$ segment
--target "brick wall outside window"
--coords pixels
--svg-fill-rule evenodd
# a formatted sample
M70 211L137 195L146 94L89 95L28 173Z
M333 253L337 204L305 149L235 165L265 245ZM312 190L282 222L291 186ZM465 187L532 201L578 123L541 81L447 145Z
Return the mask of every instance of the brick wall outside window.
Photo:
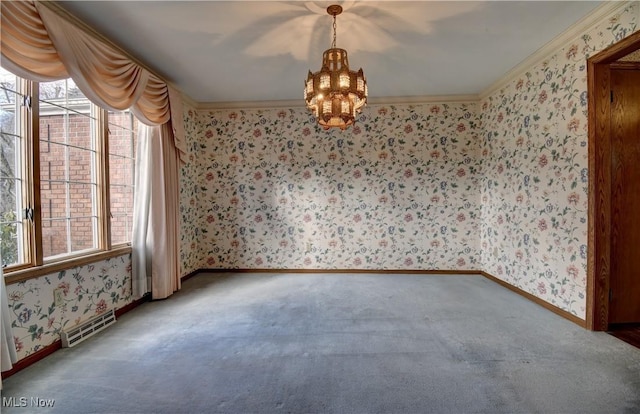
M112 244L127 242L131 241L133 202L134 165L135 145L135 132L138 125L133 117L133 126L128 113L113 113L109 112L109 153L110 187L111 231L111 238Z
M67 236L71 242L71 252L95 247L94 242L94 228L95 212L92 206L92 199L95 188L92 166L93 153L90 119L86 114L70 114L68 118L68 134L65 125L65 117L61 115L40 116L40 155L41 201L43 224L43 253L45 257L68 253ZM112 240L117 243L131 240L131 213L133 205L133 166L130 130L110 125L109 144L110 190L112 222ZM124 123L126 115L117 113L110 114L109 123ZM65 133L69 138L65 144Z

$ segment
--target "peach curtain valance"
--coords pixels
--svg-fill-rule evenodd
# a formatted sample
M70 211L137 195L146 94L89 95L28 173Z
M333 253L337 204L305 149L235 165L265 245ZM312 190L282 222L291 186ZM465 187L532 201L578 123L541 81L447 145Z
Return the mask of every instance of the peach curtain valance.
M33 2L10 2L2 2L1 10L1 44L2 66L14 73L18 74L23 77L37 81L49 81L68 78L69 75L56 50Z
M47 81L71 77L86 96L99 106L113 110L122 110L130 108L141 121L149 125L161 125L171 121L175 142L181 161L185 162L186 152L182 111L182 101L180 94L155 75L132 60L120 50L83 30L53 10L45 2L21 1L12 1L2 3L2 37L1 41L2 65L20 76L37 81Z

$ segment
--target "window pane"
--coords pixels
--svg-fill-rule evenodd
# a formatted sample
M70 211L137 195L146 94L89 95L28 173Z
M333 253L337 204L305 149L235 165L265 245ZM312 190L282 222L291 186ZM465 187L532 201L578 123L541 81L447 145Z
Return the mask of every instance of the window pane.
M51 182L65 182L67 178L67 171L66 154L67 146L56 143L49 143L41 141L40 154L40 167L41 171L42 189L45 189L49 187Z
M94 157L94 152L83 149L70 146L68 150L69 152L69 180L72 182L89 183L93 182L92 171L93 170L92 165Z
M70 200L69 213L69 217L85 217L89 218L95 215L92 201L93 197L94 186L90 184L85 184L69 183L69 196Z
M109 161L110 195L111 229L111 244L128 243L131 239L131 228L133 209L134 174L135 132L137 128L137 121L128 110L121 112L109 112Z
M120 157L111 154L109 158L110 174L110 184L113 186L132 186L134 181L133 159Z
M128 242L131 240L132 228L132 221L133 187L116 186L111 186L111 226L112 244Z
M78 217L80 218L47 219L43 219L43 253L45 257L50 258L57 256L63 256L72 252L76 253L80 251L94 249L95 247L94 232L93 230L97 224L95 217Z
M15 75L0 67L0 86L2 89L2 94L0 97L0 104L14 103L19 99L16 99L18 95L18 79Z
M72 237L71 238L71 246L73 252L94 248L93 232L90 230L95 226L94 217L85 217L81 218L74 218L69 220L69 224Z
M69 250L68 246L69 244L68 240L67 223L66 219L56 219L58 220L42 219L42 235L43 253L44 257L51 257L63 254L67 254Z
M68 185L65 181L56 182L58 181L48 182L43 181L41 184L41 203L42 219L63 219L67 217L67 201L69 198L68 189Z
M24 239L22 219L23 204L22 193L24 183L22 176L22 147L23 141L19 119L20 114L19 105L23 100L22 95L18 92L19 80L16 76L1 68L0 69L0 242L2 258L2 267L25 263L26 259L24 248Z
M2 267L15 265L20 263L21 248L21 237L23 233L22 223L17 221L11 221L12 216L4 216L2 223L0 223L1 238L0 243L2 247Z
M43 226L43 255L45 259L55 256L76 253L82 250L97 248L97 180L95 167L97 162L95 139L96 121L91 114L92 105L82 94L70 79L40 84L40 183Z

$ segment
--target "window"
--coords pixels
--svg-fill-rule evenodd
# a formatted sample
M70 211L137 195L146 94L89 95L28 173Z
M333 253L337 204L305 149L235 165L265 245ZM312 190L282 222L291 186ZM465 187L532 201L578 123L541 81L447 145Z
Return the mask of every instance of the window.
M135 132L137 128L137 119L128 111L123 112L109 112L108 119L108 127L109 167L111 231L111 245L128 242L131 238L133 217L134 169L135 145Z
M98 248L98 219L97 196L98 187L96 167L99 162L96 141L97 122L90 101L82 94L71 80L63 80L54 82L43 83L39 84L39 112L40 194L43 258L47 259Z
M2 265L9 276L12 271L44 266L65 260L76 259L112 250L114 246L127 244L131 239L134 181L135 130L137 121L130 112L108 112L91 103L70 79L40 83L23 81L0 67L0 79L2 90L0 120L2 131L0 151L0 235L2 239Z
M20 264L26 261L23 242L24 230L22 220L23 205L22 190L23 186L22 171L22 157L23 139L20 133L22 96L19 92L20 82L16 76L1 69L0 74L0 202L0 244L3 267Z

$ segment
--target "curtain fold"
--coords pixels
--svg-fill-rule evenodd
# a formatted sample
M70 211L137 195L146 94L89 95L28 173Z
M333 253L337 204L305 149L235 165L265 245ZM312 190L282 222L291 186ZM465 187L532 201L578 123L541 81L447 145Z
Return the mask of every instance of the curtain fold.
M152 125L169 122L169 104L167 86L164 82L157 80L148 86L151 73L128 58L124 53L94 37L72 24L42 3L36 1L35 5L49 36L68 72L82 92L93 102L102 107L119 111L135 106L141 110L136 114L142 122ZM140 106L138 103L143 96L145 105Z
M168 90L169 94L170 108L171 122L173 130L174 142L178 155L180 161L180 165L184 165L187 161L187 149L186 136L184 126L184 122L183 101L181 93L174 88L169 86Z
M136 159L136 192L134 196L134 219L132 245L132 265L133 293L135 298L139 298L150 289L153 299L163 299L180 289L179 240L180 229L178 216L179 188L178 166L179 162L177 151L173 143L173 132L167 123L160 126L150 127L142 124L139 129Z
M151 128L143 124L139 124L137 135L137 143L135 161L135 186L133 210L132 243L132 294L134 299L138 299L148 292L151 281L151 250L153 239L149 239L150 225L149 215L150 211L151 189L149 173L152 169L151 149L149 136Z
M50 38L47 31L33 2L26 2L9 1L1 3L1 31L0 48L2 59L2 66L18 76L40 82L68 78L69 75Z
M11 328L11 320L9 312L6 288L2 268L0 265L0 371L4 372L11 369L13 363L17 362L17 354ZM2 389L2 382L0 377L0 389ZM0 263L2 263L1 256L0 257Z
M166 84L154 75L150 75L147 80L146 88L142 92L139 98L133 106L134 113L139 119L146 120L147 125L157 125L169 122L171 114L170 109L168 88Z
M178 152L173 144L173 131L169 124L164 124L158 127L153 127L153 135L151 139L151 158L153 162L153 174L149 174L152 188L151 194L150 235L153 241L151 284L152 299L164 299L180 289L179 240L180 231L178 214L179 206Z
M2 66L19 76L35 81L49 81L71 77L82 92L93 102L101 107L118 111L129 108L145 126L138 142L140 159L136 159L136 192L134 196L134 230L132 238L133 256L133 297L139 297L151 290L155 298L167 297L180 287L178 200L179 189L178 168L186 159L186 141L184 135L182 98L179 92L155 75L132 60L121 50L89 33L59 14L51 3L35 1L2 1L0 51L2 58Z
M48 2L20 1L11 1L2 3L0 51L2 56L2 66L19 76L36 81L49 81L71 77L79 88L91 101L104 108L118 111L131 108L139 120L149 125L160 125L171 121L171 116L182 112L182 101L166 82L132 60L121 50L83 30L56 12ZM184 154L184 129L175 129L174 134L175 146ZM182 163L186 159L181 155Z

